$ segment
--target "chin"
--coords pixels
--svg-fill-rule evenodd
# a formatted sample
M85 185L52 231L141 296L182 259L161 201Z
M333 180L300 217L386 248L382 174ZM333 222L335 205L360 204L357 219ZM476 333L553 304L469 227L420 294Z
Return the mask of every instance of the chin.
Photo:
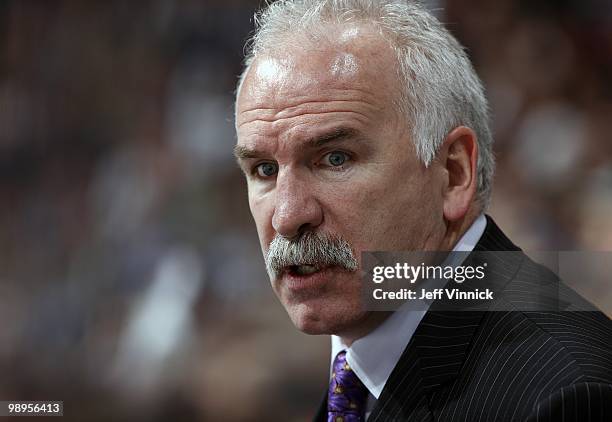
M333 306L313 306L307 303L293 304L285 307L294 325L301 331L308 335L337 334L352 329L363 320L365 313L360 310L356 312L354 309L338 309Z

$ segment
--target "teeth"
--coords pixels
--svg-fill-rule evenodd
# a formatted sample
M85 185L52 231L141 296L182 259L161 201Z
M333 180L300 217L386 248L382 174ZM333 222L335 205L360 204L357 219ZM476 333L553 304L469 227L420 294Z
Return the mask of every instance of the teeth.
M299 265L295 267L295 272L299 275L308 275L313 273L317 271L318 269L317 267L310 265Z

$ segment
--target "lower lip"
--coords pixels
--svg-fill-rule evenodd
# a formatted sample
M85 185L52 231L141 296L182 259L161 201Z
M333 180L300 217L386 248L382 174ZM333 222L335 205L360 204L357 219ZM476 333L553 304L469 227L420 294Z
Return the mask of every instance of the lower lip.
M295 292L299 292L317 289L322 287L328 283L335 269L332 267L327 267L311 274L302 275L298 275L294 273L285 272L281 279L281 284L290 290Z

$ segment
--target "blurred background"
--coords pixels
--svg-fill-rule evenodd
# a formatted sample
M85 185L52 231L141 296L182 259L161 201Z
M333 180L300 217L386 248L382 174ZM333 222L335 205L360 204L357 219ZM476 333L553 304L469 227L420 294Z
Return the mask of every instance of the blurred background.
M329 338L302 335L293 326L270 290L246 198L246 185L233 159L233 92L241 67L244 40L252 30L252 15L261 2L253 0L59 1L0 1L0 400L63 400L66 421L214 421L309 420L325 390L329 359ZM449 0L426 2L465 45L485 83L493 112L498 168L490 214L515 242L527 250L612 250L612 2L605 0ZM612 289L604 288L592 294L601 306L612 305Z

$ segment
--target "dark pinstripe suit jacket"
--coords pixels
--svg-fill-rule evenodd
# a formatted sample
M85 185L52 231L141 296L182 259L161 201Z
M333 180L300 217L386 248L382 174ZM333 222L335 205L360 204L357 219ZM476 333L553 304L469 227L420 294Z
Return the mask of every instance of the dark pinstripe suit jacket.
M437 310L435 302L423 319L399 360L367 422L394 421L492 422L497 421L601 421L612 422L612 325L610 319L587 303L574 292L560 283L552 272L530 260L500 230L488 216L487 227L474 251L514 251L514 253L489 253L487 282L494 276L499 287L496 301L485 309L473 311L459 311ZM543 285L552 286L559 300L554 311L533 311L524 304L547 300L530 292L541 291ZM325 399L314 421L327 421Z

